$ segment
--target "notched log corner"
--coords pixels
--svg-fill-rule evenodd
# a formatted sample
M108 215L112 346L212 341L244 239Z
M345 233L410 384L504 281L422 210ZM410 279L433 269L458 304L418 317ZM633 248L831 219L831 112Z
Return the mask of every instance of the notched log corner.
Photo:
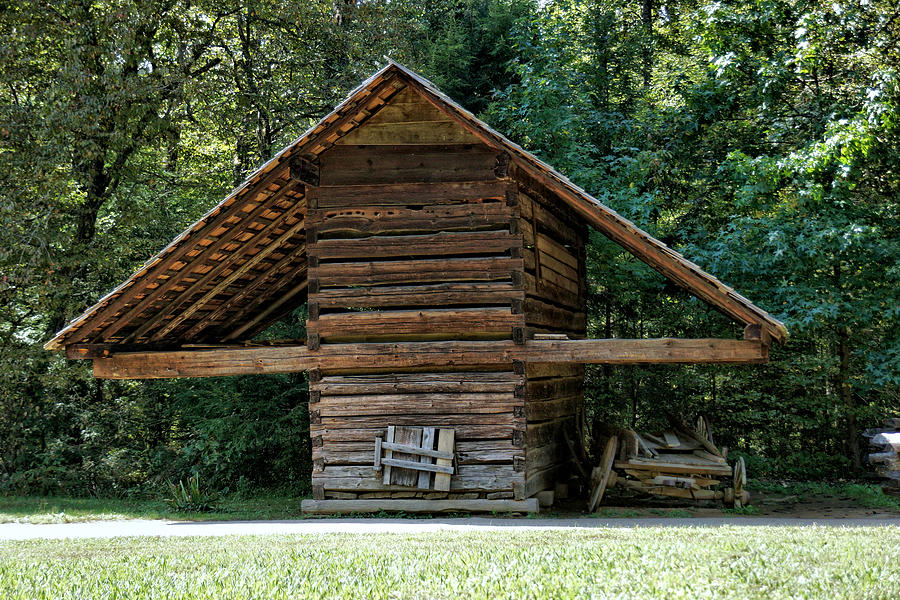
M291 179L302 183L309 186L315 187L319 186L319 166L314 162L305 159L301 157L296 157L290 163L290 175Z

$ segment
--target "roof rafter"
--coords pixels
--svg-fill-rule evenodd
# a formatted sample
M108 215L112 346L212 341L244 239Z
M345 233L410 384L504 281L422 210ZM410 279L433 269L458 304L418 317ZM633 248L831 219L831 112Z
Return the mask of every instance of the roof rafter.
M332 112L260 168L226 198L123 283L61 331L44 347L54 349L84 340L123 343L139 341L156 328L147 342L158 342L174 332L180 341L209 336L206 331L225 335L226 341L252 334L268 325L275 317L290 309L306 285L294 272L277 277L280 270L293 263L283 257L259 273L252 269L283 243L290 246L296 242L282 234L265 249L250 254L265 236L247 226L301 185L290 179L289 164L297 156L313 161L339 139L362 124L401 90L409 87L488 146L509 154L512 167L536 180L606 236L686 290L743 325L759 325L766 339L787 340L787 331L783 324L723 283L588 194L544 162L495 131L440 92L432 83L393 61L360 85ZM259 294L230 316L229 311L251 297L248 291L238 291L192 323L188 321L218 295L240 281ZM171 269L198 248L200 253L187 259L212 267L202 275L192 268ZM218 262L209 263L214 255L235 243L240 245ZM298 211L296 206L284 210L275 220L282 223ZM288 287L273 305L261 301ZM185 286L171 302L164 302L167 292ZM135 328L122 340L117 342L116 333L128 327ZM281 180L287 180L277 192L270 192L267 187ZM299 235L304 217L288 229ZM262 229L269 234L277 230L271 222ZM260 205L248 210L248 203L258 199ZM235 241L241 233L253 235L242 241ZM186 304L186 308L172 319L165 320ZM218 236L212 234L224 227L225 231ZM218 283L215 278L227 272ZM213 239L205 248L201 243ZM154 310L144 321L140 318ZM239 221L228 225L238 215Z

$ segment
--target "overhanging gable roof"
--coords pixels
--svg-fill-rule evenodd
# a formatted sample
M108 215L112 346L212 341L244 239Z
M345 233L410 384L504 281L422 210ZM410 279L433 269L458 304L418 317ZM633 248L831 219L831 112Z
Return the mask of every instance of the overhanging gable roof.
M51 350L77 343L155 344L208 343L247 339L304 301L306 275L303 186L292 180L288 167L294 156L312 160L364 121L408 85L487 145L508 152L515 165L548 187L598 230L675 283L743 325L757 325L773 338L784 342L788 333L783 324L723 283L588 194L550 166L494 130L439 91L432 83L393 61L356 88L335 110L267 162L227 197L115 289L64 328L44 346Z

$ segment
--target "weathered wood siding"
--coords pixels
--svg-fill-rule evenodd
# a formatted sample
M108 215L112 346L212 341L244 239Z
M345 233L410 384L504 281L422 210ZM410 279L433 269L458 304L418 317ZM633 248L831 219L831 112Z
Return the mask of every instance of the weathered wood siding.
M337 145L320 157L319 186L308 190L307 241L310 312L307 331L310 347L329 342L494 339L524 338L522 236L517 230L518 209L513 186L499 162L497 152L481 144L459 143L441 145L400 143L384 145Z
M309 291L308 347L314 349L336 343L355 342L478 340L525 340L523 259L515 182L508 177L505 159L415 93L402 93L318 159L318 185L308 189L307 240ZM385 484L373 467L376 436L385 436L387 426L452 427L456 431L457 472L452 476L450 494L494 498L524 498L525 452L524 375L514 373L512 363L476 372L431 367L429 372L387 372L374 368L366 374L328 371L313 377L310 408L314 453L313 487L317 497L438 497L436 492Z
M526 371L527 376L525 396L526 431L526 498L544 489L553 489L556 482L564 482L568 476L571 463L571 454L566 439L566 435L574 443L580 443L577 438L578 424L584 401L584 366L579 364L562 364L528 363Z
M546 196L545 192L524 182L519 185L520 226L523 236L523 254L525 273L525 318L530 338L536 333L564 333L573 338L583 338L586 334L586 276L585 250L587 239L587 226L561 200Z
M376 435L384 438L388 425L451 427L456 431L457 472L451 477L450 497L466 494L487 498L524 498L525 422L522 394L524 376L509 372L465 372L320 376L314 372L310 386L310 407L314 470L312 478L315 495L323 497L348 498L350 493L364 497L449 497L432 491L383 484L381 472L376 472L373 467Z
M524 283L526 295L524 307L527 336L532 338L536 334L563 334L576 339L586 337L586 259L587 227L565 203L549 194L546 189L523 175L518 174L519 223L523 235ZM579 420L583 410L584 396L584 369L582 364L528 364L525 398L526 424L526 497L545 489L553 489L555 483L568 477L572 457L565 436L578 445Z

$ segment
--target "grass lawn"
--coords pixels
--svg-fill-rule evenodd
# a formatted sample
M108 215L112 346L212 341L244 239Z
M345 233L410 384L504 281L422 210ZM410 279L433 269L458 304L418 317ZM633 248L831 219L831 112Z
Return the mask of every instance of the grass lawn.
M840 498L851 501L859 507L892 510L900 510L900 501L895 497L884 494L880 485L853 483L846 482L842 483L810 482L776 482L764 480L751 480L748 485L751 492L764 492L781 494L794 497L795 502L802 502L809 499L826 500L836 498Z
M201 521L232 520L299 519L301 498L297 496L261 495L247 497L233 494L222 497L215 512L173 512L163 501L155 500L23 496L0 496L0 523L60 523L118 519L160 519ZM900 512L898 499L883 494L879 486L849 483L785 482L752 480L749 487L754 496L754 504L739 510L721 508L708 510L698 516L736 515L746 516L772 514L771 506L762 495L781 497L777 507L824 516L840 516L826 514L821 510L830 507L844 510L863 509L876 509L883 512ZM593 515L576 515L556 512L542 513L540 517L569 516L591 516L604 518L653 516L682 517L698 517L697 508L687 503L682 507L654 508L644 509L603 506ZM861 516L849 513L842 516ZM575 510L582 508L580 502Z
M300 517L300 498L267 496L256 498L229 497L222 499L216 511L203 513L184 513L171 511L163 501L145 500L83 498L20 496L0 496L0 523L61 523L116 519L224 520L288 519Z
M549 531L455 532L412 535L349 535L195 538L139 538L10 542L0 543L0 597L8 600L88 598L271 599L286 598L662 598L800 598L894 599L900 596L900 527L862 528L806 527L726 527L718 528L652 528Z

